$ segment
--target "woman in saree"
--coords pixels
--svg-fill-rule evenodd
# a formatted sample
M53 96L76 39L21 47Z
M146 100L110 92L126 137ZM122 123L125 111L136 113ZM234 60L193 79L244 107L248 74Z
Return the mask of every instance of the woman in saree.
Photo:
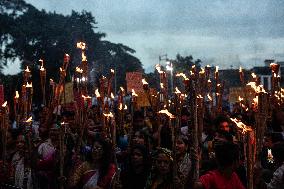
M115 165L111 163L111 147L109 143L105 140L100 138L95 138L92 144L91 148L86 157L86 161L81 164L74 172L71 176L69 180L69 188L96 189L107 189L111 187L113 180L115 176L116 169Z

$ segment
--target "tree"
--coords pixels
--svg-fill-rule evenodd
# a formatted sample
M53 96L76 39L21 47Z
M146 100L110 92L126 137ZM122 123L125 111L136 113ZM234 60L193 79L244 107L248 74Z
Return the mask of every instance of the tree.
M125 72L141 70L143 71L141 62L133 55L136 51L122 44L116 44L102 39L107 35L97 30L97 23L94 16L90 12L82 11L81 13L73 11L70 15L65 16L60 14L48 12L44 10L39 10L22 0L6 0L1 1L0 20L1 27L0 32L1 45L5 47L0 52L0 67L6 64L6 59L14 59L18 57L22 63L22 68L29 65L34 73L34 85L39 85L39 80L37 76L39 69L38 60L42 58L44 60L47 71L47 78L53 78L56 82L59 78L59 67L62 65L64 53L68 53L71 58L70 70L68 72L72 74L76 65L80 64L81 58L80 50L76 48L76 43L83 40L87 45L87 49L86 54L89 64L90 69L95 69L100 68L102 74L106 74L107 71L115 65L119 73L117 81L119 85L124 85L125 79ZM38 86L36 90L40 89Z

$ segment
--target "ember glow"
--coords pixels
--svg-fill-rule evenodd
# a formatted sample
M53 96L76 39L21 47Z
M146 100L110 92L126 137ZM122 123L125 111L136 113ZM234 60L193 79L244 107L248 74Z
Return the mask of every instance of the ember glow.
M245 134L247 132L251 132L252 131L251 127L246 125L236 118L230 118L231 120L232 121L236 124L239 129L241 129L243 134Z
M160 111L157 113L164 114L165 114L171 119L175 118L176 117L172 114L166 109Z

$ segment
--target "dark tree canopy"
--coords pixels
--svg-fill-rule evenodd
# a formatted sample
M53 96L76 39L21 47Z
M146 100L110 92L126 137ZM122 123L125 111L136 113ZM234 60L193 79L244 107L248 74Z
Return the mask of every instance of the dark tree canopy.
M69 15L63 15L53 12L47 12L44 10L39 10L22 0L2 0L0 3L0 43L2 47L0 51L0 68L6 65L7 59L14 60L17 56L20 60L23 69L28 64L34 73L39 71L38 61L41 57L44 60L47 71L47 78L51 78L58 79L59 67L62 65L64 53L68 53L71 58L71 73L76 65L80 64L81 58L80 50L76 48L76 43L83 40L87 45L87 51L86 53L89 64L89 68L94 70L95 78L100 74L107 74L110 68L116 67L117 73L117 86L124 85L125 81L125 73L128 71L143 71L142 65L139 59L134 56L135 51L129 47L122 44L116 44L102 39L107 35L98 31L97 24L94 16L89 12L83 11L79 13L74 11Z

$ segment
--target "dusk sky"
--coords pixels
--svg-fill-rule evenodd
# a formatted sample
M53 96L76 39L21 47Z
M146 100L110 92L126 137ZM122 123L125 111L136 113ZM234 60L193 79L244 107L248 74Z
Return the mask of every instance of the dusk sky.
M284 61L284 0L237 0L170 0L26 0L39 9L44 9L48 11L56 11L57 13L70 14L72 10L80 11L85 10L90 11L95 17L99 27L97 31L101 31L107 34L106 40L118 43L122 43L136 50L135 56L139 58L148 72L154 70L154 65L158 63L158 57L162 54L168 54L169 58L174 59L176 54L187 55L192 55L195 59L200 58L206 64L218 65L222 68L228 68L232 65L236 68L241 66L249 68L255 65L262 65L264 60L272 58L278 61Z

